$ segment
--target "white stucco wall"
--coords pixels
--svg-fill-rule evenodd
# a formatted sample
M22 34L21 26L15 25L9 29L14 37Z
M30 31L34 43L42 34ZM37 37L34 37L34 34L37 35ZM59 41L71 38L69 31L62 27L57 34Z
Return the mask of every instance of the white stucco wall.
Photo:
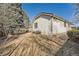
M62 33L67 31L65 27L64 26L64 22L59 20L53 19L52 17L53 22L52 20L53 24L53 34L55 34Z
M50 17L47 17L43 16L41 17L40 17L34 21L33 26L33 31L41 31L42 34L46 34L47 35L51 33L50 30L50 19L49 21ZM34 27L34 23L38 23L38 28L35 29Z
M71 25L69 28L68 23L66 23L66 27L64 26L64 22L59 20L55 19L52 18L52 22L53 26L52 24L53 31L53 35L54 34L64 33L70 30L71 29Z
M39 31L43 34L49 35L53 34L57 34L66 32L70 29L69 28L67 23L65 28L64 23L65 22L52 18L54 17L51 18L46 16L42 16L38 18L34 21L33 26L33 31ZM36 28L34 27L34 23L38 23L38 28ZM52 33L51 30L51 24L52 26ZM52 21L52 25L51 23Z

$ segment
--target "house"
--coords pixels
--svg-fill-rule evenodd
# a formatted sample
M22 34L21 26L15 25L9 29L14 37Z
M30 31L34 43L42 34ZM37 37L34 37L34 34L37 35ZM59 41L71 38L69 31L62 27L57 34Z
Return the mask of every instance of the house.
M51 35L56 34L65 33L70 30L71 30L71 23L67 21L66 21L62 18L50 13L42 13L38 15L34 18L33 25L33 30L34 32L38 31L42 33L40 34Z

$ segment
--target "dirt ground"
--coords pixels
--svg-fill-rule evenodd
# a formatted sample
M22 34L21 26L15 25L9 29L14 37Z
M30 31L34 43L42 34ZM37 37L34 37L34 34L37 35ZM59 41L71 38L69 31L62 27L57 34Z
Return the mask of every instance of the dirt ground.
M63 46L57 53L56 56L79 56L79 44L71 40L68 40Z
M18 35L18 37L12 38L11 38L7 40L3 43L0 45L0 55L5 56L12 56L10 55L15 56L51 56L55 55L62 46L67 40L68 39L66 35L65 34L63 38L62 35L58 36L54 36L50 37L45 35L36 34L30 33L26 33L24 34Z

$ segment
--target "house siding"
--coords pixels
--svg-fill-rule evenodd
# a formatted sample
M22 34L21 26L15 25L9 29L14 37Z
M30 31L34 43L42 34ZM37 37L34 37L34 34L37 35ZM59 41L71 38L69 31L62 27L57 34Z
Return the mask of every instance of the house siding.
M53 22L52 20L53 24L51 25L53 25L52 29L53 27L53 34L55 34L62 33L67 31L66 28L65 26L64 28L64 22L59 20L55 19L52 18Z
M34 21L33 26L33 31L39 31L43 34L47 34L45 35L51 34L50 29L50 18L45 17L41 16L43 17L40 17ZM35 29L34 26L35 23L38 23L38 28Z
M42 16L38 18L34 21L33 26L33 31L40 31L42 33L40 34L50 35L62 33L64 33L71 29L71 25L70 28L68 24L70 23L66 23L66 27L65 25L65 22L57 19L55 19L52 17L44 16ZM38 23L38 28L34 28L34 24L37 23Z

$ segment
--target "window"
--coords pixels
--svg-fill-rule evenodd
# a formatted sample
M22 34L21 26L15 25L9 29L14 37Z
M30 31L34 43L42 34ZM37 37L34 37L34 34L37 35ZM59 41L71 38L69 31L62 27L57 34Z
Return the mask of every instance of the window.
M34 26L36 29L38 27L38 23L35 23Z

